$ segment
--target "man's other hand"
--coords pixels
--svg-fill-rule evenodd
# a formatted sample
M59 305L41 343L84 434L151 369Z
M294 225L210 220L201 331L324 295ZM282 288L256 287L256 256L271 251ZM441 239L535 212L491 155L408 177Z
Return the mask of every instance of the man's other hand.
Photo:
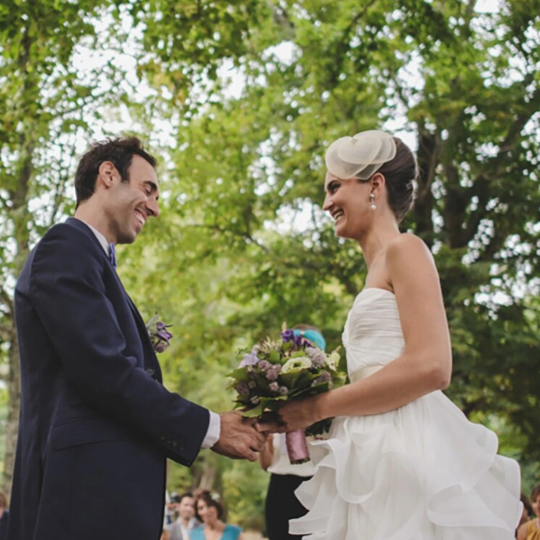
M237 412L220 413L221 425L221 431L219 441L211 448L215 452L233 459L247 459L253 462L257 460L257 452L261 451L267 438L266 434L258 432L255 426L257 422L256 418L250 419L244 418Z

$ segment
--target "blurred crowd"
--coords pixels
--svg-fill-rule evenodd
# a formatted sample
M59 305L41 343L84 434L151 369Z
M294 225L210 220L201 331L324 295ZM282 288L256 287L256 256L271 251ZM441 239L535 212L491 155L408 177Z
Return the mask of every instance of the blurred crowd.
M174 492L167 496L166 501L163 532L160 540L243 540L241 528L235 525L227 524L225 518L225 508L220 496L207 490L198 490L193 493L187 492L180 495Z
M161 540L212 540L216 538L221 540L242 539L241 529L233 525L227 525L224 516L224 507L220 497L205 490L200 490L194 493L171 494L166 505L164 530ZM529 497L522 493L523 512L516 533L517 540L540 540L540 484L534 487ZM286 531L287 520L275 515L273 506L277 503L270 501L270 509L267 500L266 517L266 532L269 540L283 540L287 538L299 538L288 535ZM268 495L271 500L278 499L280 495L288 499L290 492L289 486L271 483ZM276 462L275 453L278 440L274 440L274 451L270 450L262 454L261 465L275 476L280 476L272 471L272 462ZM309 472L306 468L304 479L308 477ZM293 517L297 517L303 512L299 511Z
M227 524L225 516L225 506L220 496L207 490L200 489L192 493L188 492L181 494L174 492L167 496L166 500L163 532L160 540L244 540L241 528L235 525ZM517 540L540 540L540 483L533 488L529 497L522 493L523 511L516 533ZM266 516L266 527L269 540L283 540L281 525L273 522L277 518L267 507ZM0 540L6 537L8 518L9 520L8 500L6 494L0 491ZM260 463L265 469L270 468L273 456L267 455L268 463ZM270 497L280 497L278 493L269 493ZM281 486L276 485L274 489L278 491Z

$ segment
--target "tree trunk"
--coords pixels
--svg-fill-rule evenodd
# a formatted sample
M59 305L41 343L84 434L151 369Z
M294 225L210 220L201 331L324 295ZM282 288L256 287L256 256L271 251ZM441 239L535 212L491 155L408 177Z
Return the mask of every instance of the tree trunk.
M10 315L11 329L9 338L8 361L8 406L5 439L4 467L3 482L6 491L10 493L13 480L13 473L18 433L21 398L20 377L20 365L19 350L14 312L14 306L11 304ZM11 219L13 220L16 249L13 272L13 277L17 278L29 254L29 226L32 216L28 208L28 195L34 171L33 161L35 146L34 140L29 136L23 147L20 172L17 180L16 189L11 192L12 206Z
M198 483L198 488L207 490L212 491L214 487L215 483L216 475L217 471L216 466L208 465L203 468L202 473L200 479Z
M10 343L8 355L9 361L8 388L9 395L5 439L5 446L3 487L8 494L11 490L13 479L13 473L19 424L20 404L21 393L20 390L20 375L19 352L16 329L14 319L13 321L12 338Z

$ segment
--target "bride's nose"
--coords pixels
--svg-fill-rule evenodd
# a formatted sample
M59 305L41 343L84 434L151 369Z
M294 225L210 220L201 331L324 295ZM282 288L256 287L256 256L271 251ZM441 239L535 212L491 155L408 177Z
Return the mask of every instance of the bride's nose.
M333 202L330 194L328 193L327 192L323 205L323 210L326 211L330 211L334 203Z

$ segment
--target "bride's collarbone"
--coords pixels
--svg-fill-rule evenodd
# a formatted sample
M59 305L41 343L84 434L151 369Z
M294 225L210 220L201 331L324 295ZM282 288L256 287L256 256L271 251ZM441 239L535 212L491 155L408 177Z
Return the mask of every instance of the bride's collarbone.
M364 284L364 288L385 289L389 291L389 292L393 292L393 287L390 280L385 268L383 264L375 264L369 271L366 277Z

